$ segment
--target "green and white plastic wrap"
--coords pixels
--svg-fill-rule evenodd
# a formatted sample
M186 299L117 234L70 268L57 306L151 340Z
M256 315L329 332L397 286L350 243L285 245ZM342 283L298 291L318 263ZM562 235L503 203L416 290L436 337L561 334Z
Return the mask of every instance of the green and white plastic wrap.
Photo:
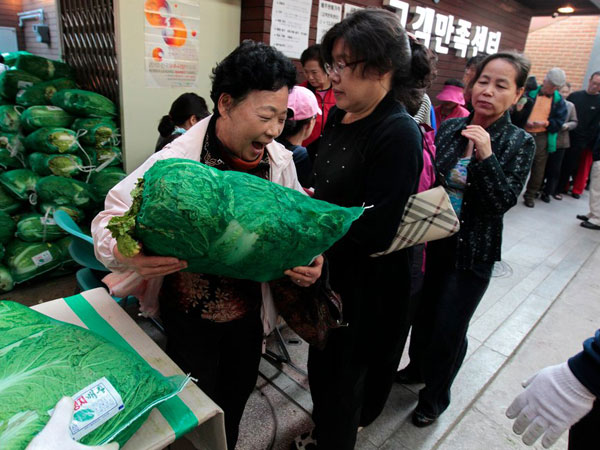
M76 421L90 423L100 419L97 408L91 408L99 381L107 380L117 393L123 405L116 414L89 433L79 437L80 442L87 445L99 445L113 441L123 445L143 423L152 409L172 399L177 403L176 395L185 387L190 378L183 376L165 377L147 364L86 301L81 295L63 299L80 319L97 333L72 325L57 321L17 303L5 301L0 302L0 386L5 388L0 390L0 440L3 450L22 450L49 420L49 413L62 396L72 397L83 392L76 400ZM178 413L186 415L185 404Z

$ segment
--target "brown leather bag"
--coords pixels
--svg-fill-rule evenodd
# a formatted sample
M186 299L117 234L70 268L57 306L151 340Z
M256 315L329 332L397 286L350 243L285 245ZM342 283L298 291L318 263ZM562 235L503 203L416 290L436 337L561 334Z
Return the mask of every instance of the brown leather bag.
M330 288L326 264L324 264L322 277L311 287L300 287L296 285L287 277L270 282L274 303L280 315L294 332L309 344L321 349L325 347L329 330L348 325L343 321L342 304L341 297Z

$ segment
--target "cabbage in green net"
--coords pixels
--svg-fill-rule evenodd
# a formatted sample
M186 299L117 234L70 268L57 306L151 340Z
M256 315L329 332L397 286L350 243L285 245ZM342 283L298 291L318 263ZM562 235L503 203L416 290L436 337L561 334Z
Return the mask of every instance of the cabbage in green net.
M156 162L145 174L143 180L132 193L133 204L125 216L112 218L108 227L117 240L119 251L126 256L132 256L139 251L138 241L142 242L145 253L172 256L188 261L190 272L208 273L258 281L268 281L282 277L285 270L310 263L314 257L325 251L345 234L353 221L362 215L363 208L345 208L311 198L299 192L245 173L230 171L220 171L195 161L184 159L169 159Z
M14 237L14 233L16 229L16 224L12 217L6 212L0 211L0 244L7 244Z
M8 268L0 263L0 293L8 292L12 290L14 286L14 282L11 274ZM0 243L0 255L4 255L4 247Z
M28 169L14 169L0 174L0 184L10 195L19 200L27 200L30 194L34 192L36 187L36 184L40 178L37 174Z
M65 77L70 78L74 78L74 70L67 64L61 61L51 60L40 56L25 52L14 52L12 57L9 57L12 66L35 76L43 80L51 80Z
M60 78L58 79L42 82L28 87L19 91L16 96L16 104L26 107L37 105L51 105L51 97L58 91L64 89L77 87L76 82L68 78Z
M43 81L41 79L23 70L8 70L0 73L0 96L2 97L11 103L14 103L18 91L25 88Z
M28 156L29 167L40 176L55 175L65 177L72 177L81 173L82 162L80 158L74 155L68 154L63 155L59 154L50 155L42 153L33 153Z
M20 127L20 116L23 109L22 107L17 107L13 105L0 105L0 132L5 133L17 133Z
M117 112L115 104L108 98L97 93L89 91L77 89L65 89L55 93L51 100L53 105L60 107L74 115L86 117L101 117L116 116Z
M30 132L42 127L58 127L67 128L72 124L74 117L59 107L42 105L40 106L33 106L26 109L21 116L21 124L26 131Z
M76 153L79 148L77 141L77 136L75 131L66 128L56 127L42 127L33 132L26 137L24 142L27 149L32 152L55 153Z
M35 189L41 202L51 202L57 205L70 205L82 208L90 208L94 206L96 201L96 197L93 188L89 185L83 182L69 178L60 177L60 176L51 175L41 178L38 182Z

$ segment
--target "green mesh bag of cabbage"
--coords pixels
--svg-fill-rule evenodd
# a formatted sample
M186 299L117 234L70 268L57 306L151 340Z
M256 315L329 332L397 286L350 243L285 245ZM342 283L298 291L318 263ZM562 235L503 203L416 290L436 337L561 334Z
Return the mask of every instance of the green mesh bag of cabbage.
M189 380L186 376L165 377L151 367L136 353L122 343L115 344L95 333L76 326L57 321L14 302L0 300L0 401L0 442L3 450L22 450L49 420L51 411L58 400L65 395L75 400L75 412L70 428L75 439L85 445L99 445L115 440L122 446L144 422L153 407L178 394Z
M119 251L126 256L133 256L140 251L138 241L142 243L145 253L176 257L188 262L188 271L264 282L282 277L287 269L308 264L342 237L363 211L361 207L345 208L311 198L299 192L245 173L230 171L220 171L195 161L175 158L156 162L144 175L132 193L133 205L124 216L111 218L108 228L117 240Z

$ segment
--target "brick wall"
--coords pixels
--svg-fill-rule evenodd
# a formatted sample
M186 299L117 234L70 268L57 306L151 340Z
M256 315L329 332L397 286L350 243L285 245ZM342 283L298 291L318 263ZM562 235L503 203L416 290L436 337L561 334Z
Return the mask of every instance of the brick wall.
M532 61L532 69L531 74L535 76L540 83L549 69L556 66L561 67L567 73L567 79L573 86L577 90L582 88L586 71L588 66L592 48L600 20L600 16L577 16L550 21L546 20L540 23L537 19L532 21L531 28L525 47L525 52Z
M44 21L50 28L50 44L42 43L36 41L36 36L33 30L32 25L40 23L34 19L26 20L22 31L24 40L24 45L23 49L35 54L52 59L59 59L60 55L60 40L58 31L57 10L55 0L22 0L22 11L36 10L42 8L44 11Z
M420 5L430 7L443 14L451 14L458 18L462 18L471 21L474 25L482 25L489 26L490 30L502 32L500 50L515 49L522 51L524 49L531 18L534 12L513 0L445 0L435 5L429 0L405 0L412 6ZM269 35L271 23L272 0L243 0L242 5L241 32L241 39L252 39L269 43ZM433 100L447 78L462 78L466 59L455 56L452 48L448 55L440 55L438 65L438 76L429 92ZM318 8L318 0L313 0L313 4L309 38L309 45L315 43ZM339 3L350 3L362 6L382 7L383 0L355 0L348 2L341 0L330 0ZM301 71L298 79L304 79ZM298 68L299 63L295 61Z
M23 10L21 8L22 0L0 0L0 26L7 27L16 28L17 32L18 42L19 48L23 48L23 40L22 35L19 31L17 13ZM0 49L0 53L4 50Z

